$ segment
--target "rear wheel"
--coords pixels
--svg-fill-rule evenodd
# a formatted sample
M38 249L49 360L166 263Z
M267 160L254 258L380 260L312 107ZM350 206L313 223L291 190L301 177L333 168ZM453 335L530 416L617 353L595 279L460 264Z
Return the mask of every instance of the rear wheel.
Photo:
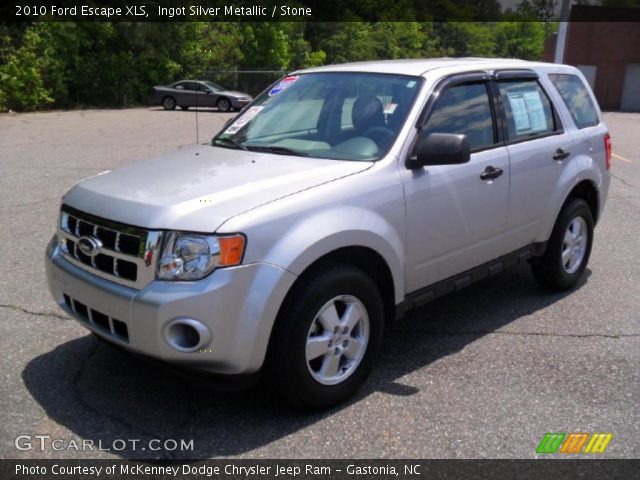
M383 332L383 306L377 286L365 273L355 267L335 265L319 272L294 291L285 304L275 325L267 363L269 377L278 393L288 402L300 407L323 408L342 402L354 394L365 381L373 366L379 351Z
M176 107L176 102L174 98L170 96L165 96L162 101L162 105L165 110L174 110Z
M559 215L551 235L545 254L532 262L532 270L536 279L542 286L554 290L562 291L572 288L577 284L587 265L590 255L593 238L593 219L590 209L584 200L575 197L567 203Z

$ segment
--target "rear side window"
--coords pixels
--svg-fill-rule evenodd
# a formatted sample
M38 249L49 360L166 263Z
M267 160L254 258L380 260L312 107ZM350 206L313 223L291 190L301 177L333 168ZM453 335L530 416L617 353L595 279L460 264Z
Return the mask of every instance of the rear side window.
M499 89L506 116L508 135L508 140L512 141L525 139L529 137L536 137L553 133L558 129L555 120L553 109L549 99L536 80L525 79L515 80L506 80L498 82Z
M550 74L549 78L556 88L568 109L577 127L581 129L597 125L599 121L596 109L587 89L581 79L577 75L563 74Z
M491 107L486 85L485 83L473 83L454 86L445 90L435 105L424 128L429 133L443 133L466 134L472 151L489 147L495 144L493 123Z

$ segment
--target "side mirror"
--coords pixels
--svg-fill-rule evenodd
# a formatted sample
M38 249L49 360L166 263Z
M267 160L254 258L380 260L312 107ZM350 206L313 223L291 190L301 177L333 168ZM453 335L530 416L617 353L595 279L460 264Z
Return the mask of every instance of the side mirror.
M433 133L425 134L420 132L412 155L406 160L405 164L408 169L416 169L431 165L445 165L460 164L468 162L470 158L470 146L466 135L462 134L438 133Z

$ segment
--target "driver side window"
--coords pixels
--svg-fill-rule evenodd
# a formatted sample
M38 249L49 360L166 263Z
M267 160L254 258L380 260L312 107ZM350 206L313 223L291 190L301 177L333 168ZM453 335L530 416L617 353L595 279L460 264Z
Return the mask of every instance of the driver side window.
M493 146L496 142L491 106L486 83L479 82L457 85L446 89L441 95L430 114L424 129L428 133L443 133L466 134L472 152Z

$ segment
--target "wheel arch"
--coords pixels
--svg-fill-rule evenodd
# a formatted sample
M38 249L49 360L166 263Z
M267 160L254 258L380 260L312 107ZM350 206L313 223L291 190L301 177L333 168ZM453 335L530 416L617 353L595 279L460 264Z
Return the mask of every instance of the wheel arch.
M361 259L370 260L373 265L384 264L392 279L391 296L395 305L404 300L405 286L404 243L402 237L402 230L373 210L352 206L334 206L317 211L310 215L300 215L292 222L287 221L280 224L278 220L266 218L259 224L245 230L241 224L233 228L238 231L245 231L249 239L272 237L275 230L281 232L275 241L258 242L248 246L247 261L260 261L276 265L298 276L302 276L310 268L330 258L347 263L355 263L366 271L368 267L367 262Z
M315 275L319 270L334 265L349 265L358 268L368 275L378 287L383 301L386 322L395 319L395 285L393 275L388 264L382 255L370 247L359 245L352 245L335 249L321 256L308 265L298 277L287 293L281 305L280 310L286 305L288 300L295 296L297 289Z
M599 211L600 201L598 189L594 182L588 179L584 179L575 185L566 197L561 207L560 212L570 200L574 198L579 198L584 200L587 204L591 212L595 226L599 218Z
M577 198L583 199L588 205L592 215L595 225L599 219L602 199L600 197L599 183L591 172L588 171L572 182L570 189L566 186L561 190L568 192L562 196L558 195L554 201L550 202L549 208L553 214L546 219L538 237L536 241L547 241L559 216L563 209L572 199Z

